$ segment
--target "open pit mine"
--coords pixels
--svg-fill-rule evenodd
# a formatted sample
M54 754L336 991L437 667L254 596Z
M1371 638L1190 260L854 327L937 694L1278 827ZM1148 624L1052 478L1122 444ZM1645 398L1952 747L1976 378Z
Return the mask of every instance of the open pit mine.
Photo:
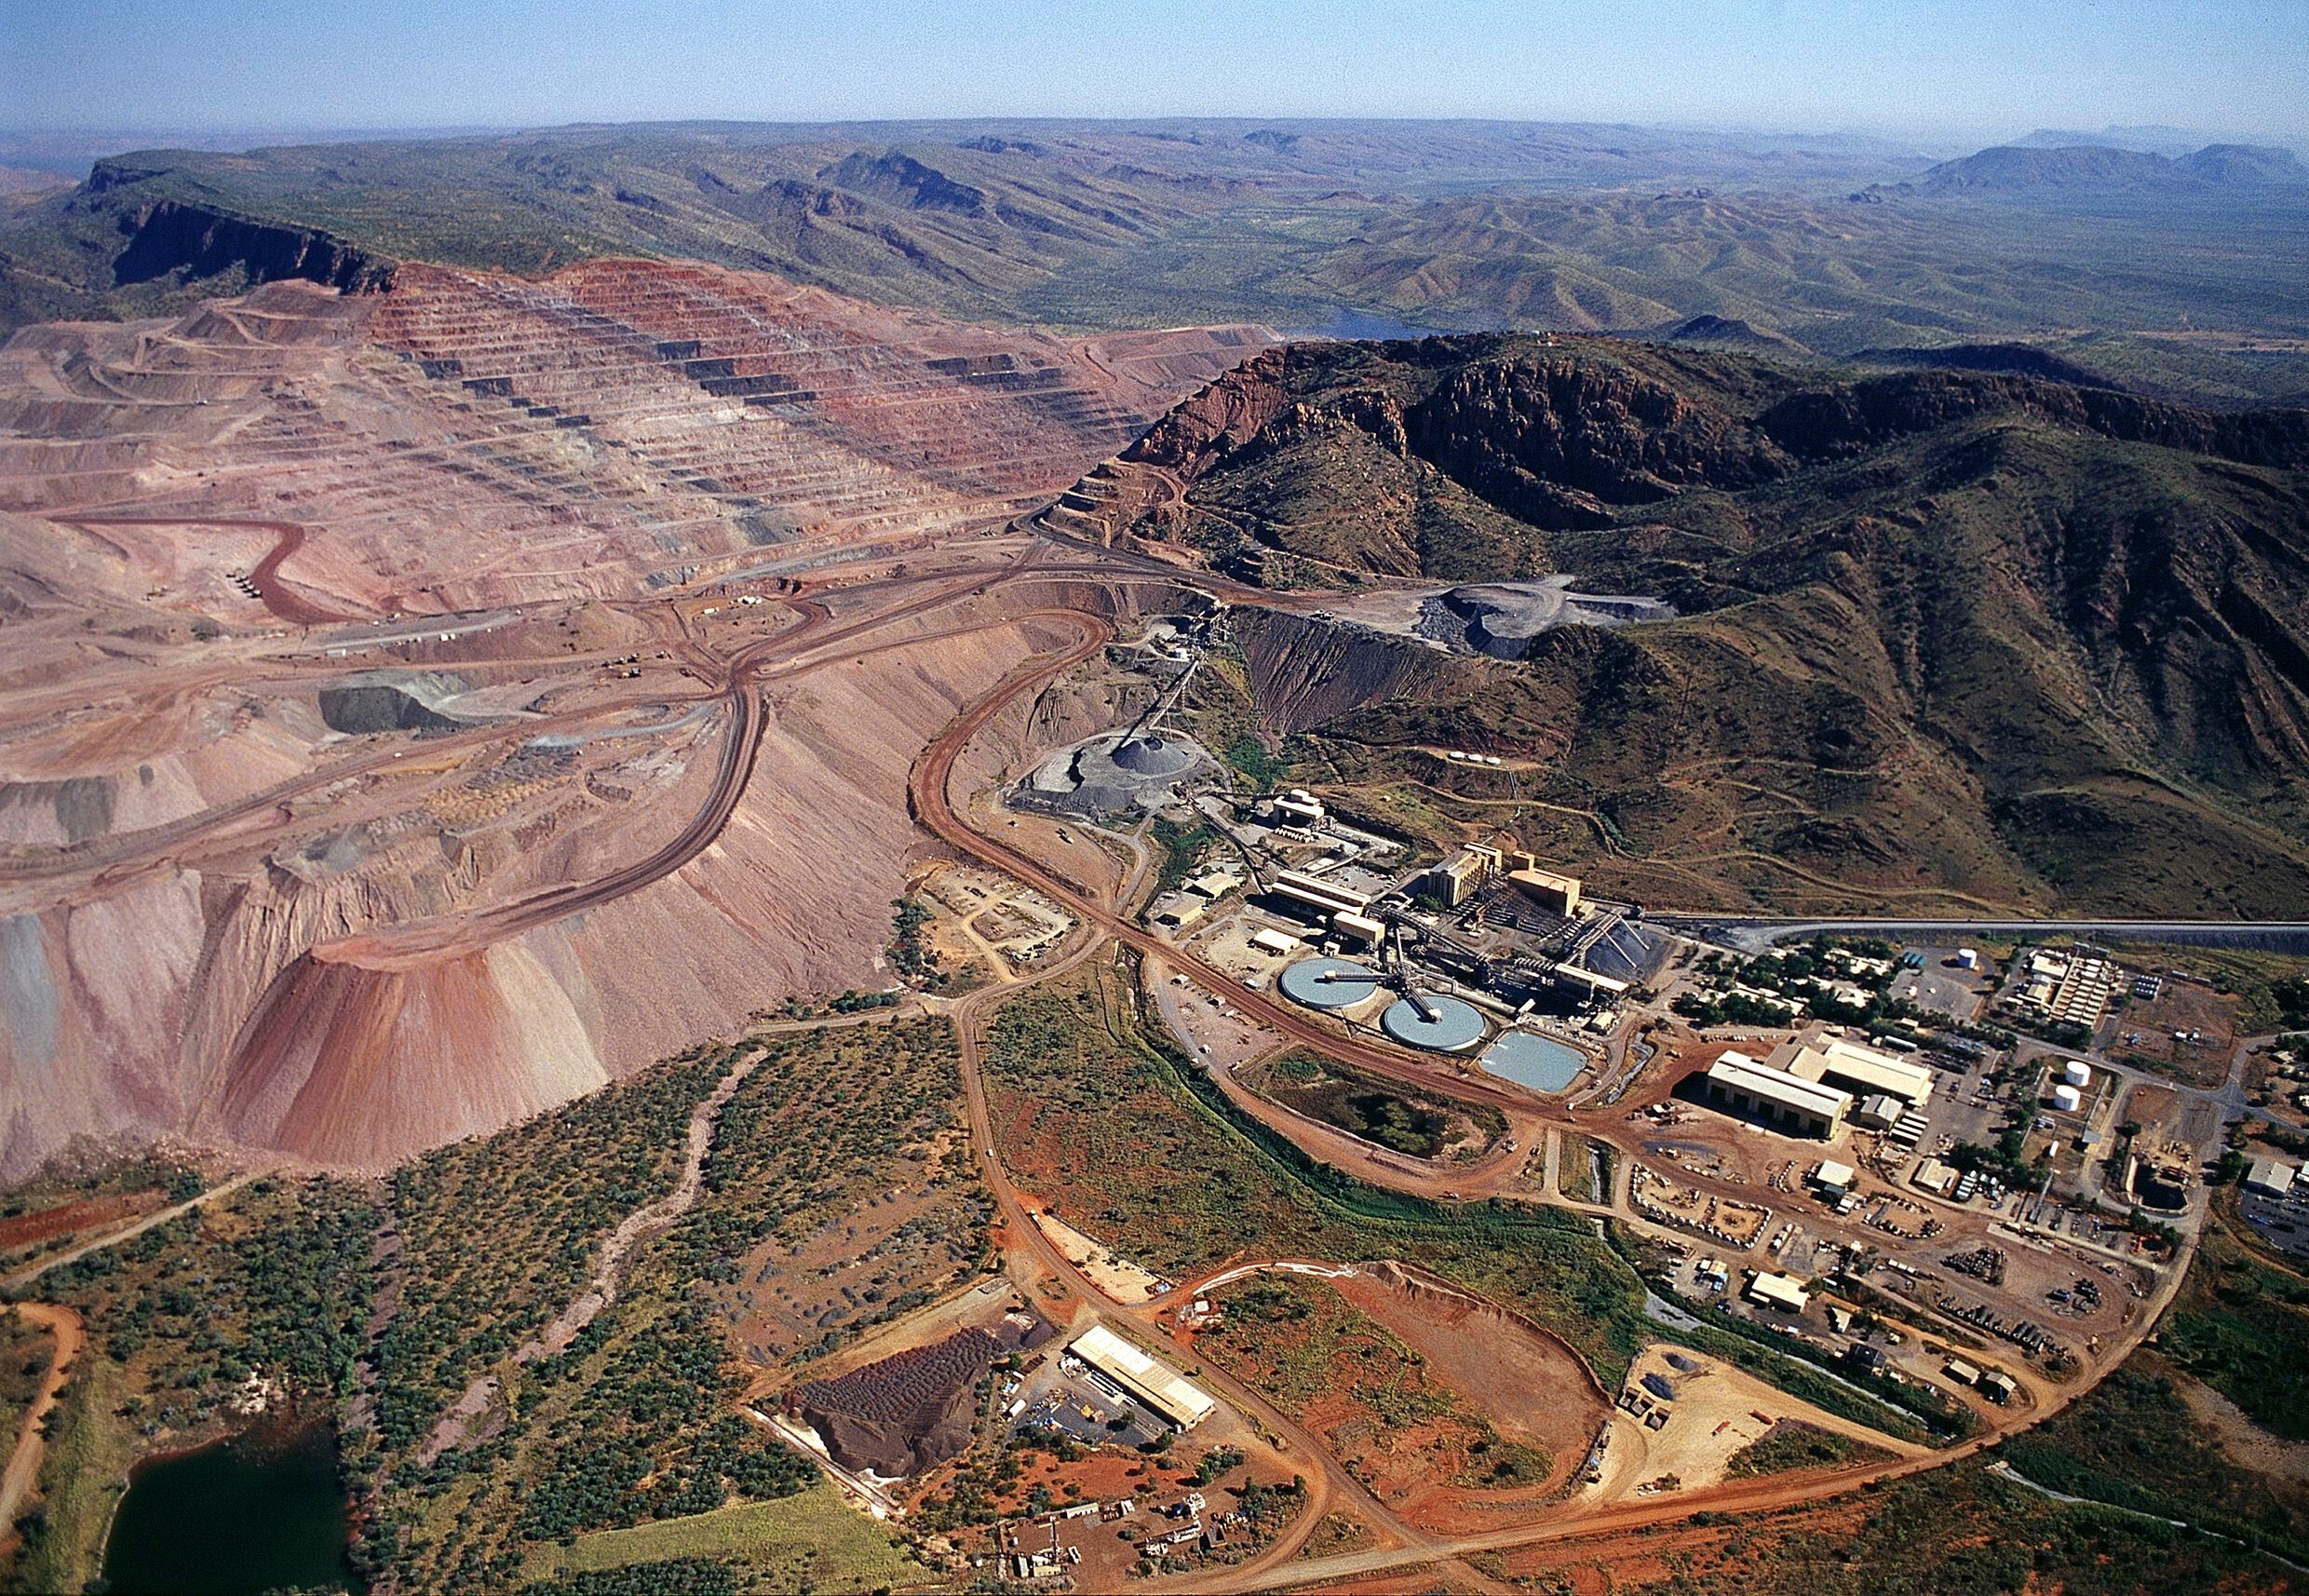
M170 320L30 327L0 350L0 1177L20 1177L74 1138L183 1138L370 1169L559 1103L791 995L872 980L918 832L905 802L910 765L958 711L1033 657L1075 645L1149 578L1013 530L1177 400L1273 341L1257 327L1073 337L960 325L752 275L688 264L601 261L527 281L410 264L381 292L279 281Z

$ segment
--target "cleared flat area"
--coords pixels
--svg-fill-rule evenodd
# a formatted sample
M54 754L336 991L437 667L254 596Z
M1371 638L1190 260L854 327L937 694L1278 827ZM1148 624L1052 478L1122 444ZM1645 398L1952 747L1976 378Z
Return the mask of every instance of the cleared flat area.
M920 1578L927 1571L892 1546L890 1534L879 1522L849 1507L830 1484L821 1483L790 1497L581 1536L573 1547L554 1547L533 1556L528 1571L533 1577L618 1568L641 1563L686 1558L733 1559L763 1576L772 1588L837 1592L871 1589Z

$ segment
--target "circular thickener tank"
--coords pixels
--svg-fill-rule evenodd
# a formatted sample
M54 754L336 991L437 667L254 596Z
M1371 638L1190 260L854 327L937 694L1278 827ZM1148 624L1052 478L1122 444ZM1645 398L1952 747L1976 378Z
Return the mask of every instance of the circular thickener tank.
M1277 983L1284 995L1303 1006L1318 1009L1341 1009L1353 1007L1370 997L1378 986L1380 975L1367 967L1348 960L1326 956L1304 959L1284 969Z
M1463 1000L1431 994L1400 998L1385 1010L1381 1019L1382 1029L1393 1039L1404 1045L1435 1051L1462 1052L1482 1041L1487 1028L1479 1011Z

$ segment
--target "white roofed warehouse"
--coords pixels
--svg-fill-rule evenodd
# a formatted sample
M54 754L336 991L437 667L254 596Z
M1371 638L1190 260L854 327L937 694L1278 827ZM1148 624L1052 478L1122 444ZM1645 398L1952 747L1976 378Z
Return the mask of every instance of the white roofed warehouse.
M1709 1103L1739 1115L1757 1117L1776 1129L1822 1139L1831 1138L1840 1130L1853 1101L1849 1093L1758 1062L1736 1050L1724 1053L1706 1073L1704 1092Z
M1803 1046L1788 1065L1789 1072L1805 1079L1864 1095L1889 1095L1911 1106L1922 1106L1930 1101L1934 1086L1933 1073L1927 1066L1836 1037L1818 1047Z
M1093 1326L1072 1344L1069 1351L1182 1430L1194 1427L1218 1407L1215 1400L1174 1371L1102 1326Z

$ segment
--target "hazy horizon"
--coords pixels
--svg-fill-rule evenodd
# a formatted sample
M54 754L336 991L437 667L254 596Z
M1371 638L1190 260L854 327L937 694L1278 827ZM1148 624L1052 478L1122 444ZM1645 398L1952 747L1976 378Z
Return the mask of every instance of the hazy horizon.
M433 0L362 14L296 0L261 15L209 0L157 7L147 0L0 2L0 126L20 138L164 131L193 139L436 136L601 123L723 121L807 124L966 120L1218 118L1594 122L1769 136L1875 136L1916 143L1992 142L2035 130L2164 125L2212 136L2301 140L2309 128L2309 21L2299 7L2247 0L2149 0L2124 6L1970 0L1890 0L1857 12L1819 0L1496 5L1451 0L1423 8L1408 33L1402 7L1358 0L1290 15L1230 0L1185 0L1158 14L1115 4L862 3L806 8L729 0L650 0L641 7L493 0L459 7Z

